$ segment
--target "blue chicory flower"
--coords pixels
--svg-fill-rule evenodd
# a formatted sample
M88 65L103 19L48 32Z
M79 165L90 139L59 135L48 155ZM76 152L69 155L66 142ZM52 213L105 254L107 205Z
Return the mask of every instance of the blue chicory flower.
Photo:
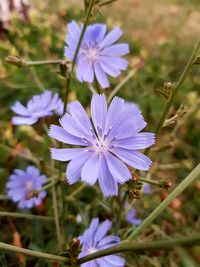
M16 116L12 118L12 121L13 125L31 125L35 123L41 118L48 116L51 116L54 112L59 115L63 115L63 111L64 105L62 101L59 97L57 93L55 94L47 90L45 92L39 95L36 95L31 98L28 102L26 107L19 102L19 101L14 104L11 108L11 110L21 116Z
M106 235L111 226L111 222L109 220L105 220L103 223L99 224L99 220L98 218L94 218L91 222L90 226L89 227L83 234L83 235L78 238L79 239L82 246L81 253L80 251L79 258L80 258L95 252L111 247L115 245L120 242L120 238L116 236L110 235ZM124 267L125 263L124 259L122 257L115 255L111 255L100 258L81 264L81 267Z
M136 218L136 210L133 208L132 208L128 210L125 215L125 218L127 222L134 225L138 225L140 224L142 220L138 218ZM128 201L126 201L124 206L126 210L128 207Z
M150 184L146 183L145 183L142 188L143 193L146 194L150 194L151 192Z
M77 101L68 104L67 113L59 120L62 127L55 125L51 125L49 135L57 140L66 144L75 145L84 147L70 148L64 148L60 149L52 148L51 153L52 158L61 161L70 161L66 170L66 174L69 184L74 184L81 176L81 180L92 186L98 180L99 184L104 196L118 195L118 183L123 184L132 177L128 168L123 162L134 168L145 171L149 169L152 162L147 156L138 151L154 144L154 134L147 132L139 132L147 125L136 104L124 102L124 100L118 97L114 97L107 111L106 97L103 95L94 94L92 99L91 106L91 110L92 124L87 114L81 104Z
M123 59L122 56L126 55L129 51L128 44L124 43L114 44L122 35L122 31L118 27L114 28L106 35L106 24L94 24L87 26L76 60L76 73L77 79L81 82L86 81L84 82L92 83L95 77L103 89L109 87L109 82L107 76L107 74L113 77L117 77L122 71L127 69L128 64L127 60ZM75 21L68 24L68 32L65 39L66 45L64 49L64 53L65 57L72 61L73 61L83 25L79 26Z
M42 200L46 195L45 191L40 192L37 196L33 197L30 200L26 199L27 194L35 190L40 190L42 186L46 181L47 179L45 175L40 175L39 171L36 167L32 166L28 166L26 170L25 171L18 169L14 169L13 173L9 178L9 180L6 185L7 189L7 194L10 199L15 202L18 202L18 207L21 208L32 208L32 207L40 204Z

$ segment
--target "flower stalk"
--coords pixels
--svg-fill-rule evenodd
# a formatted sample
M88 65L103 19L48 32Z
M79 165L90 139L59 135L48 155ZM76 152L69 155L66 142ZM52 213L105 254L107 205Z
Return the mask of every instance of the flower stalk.
M173 200L177 197L193 182L200 176L200 162L187 177L171 192L165 200L161 202L145 220L134 230L133 230L131 234L129 235L128 240L132 240L134 239L140 234L157 218L167 207Z

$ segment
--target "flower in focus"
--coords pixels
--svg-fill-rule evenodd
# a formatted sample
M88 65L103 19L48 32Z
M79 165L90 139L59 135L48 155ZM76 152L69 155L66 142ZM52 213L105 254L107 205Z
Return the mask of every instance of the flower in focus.
M7 189L7 194L9 198L15 202L18 202L18 207L21 208L32 208L32 207L40 204L42 200L46 195L45 191L40 192L37 196L35 196L28 200L26 197L28 193L29 193L35 190L37 191L41 189L42 185L46 182L47 179L46 176L40 174L39 170L36 167L32 166L28 166L26 170L24 171L19 169L15 169L12 174L9 178L9 180L6 185Z
M68 104L67 113L59 120L62 127L55 125L50 126L49 136L57 140L66 144L81 146L76 148L64 148L60 149L52 148L51 153L52 158L61 161L70 161L67 168L66 174L69 184L74 184L81 176L81 180L92 186L98 180L99 184L104 196L118 195L118 183L123 184L131 178L131 173L125 163L134 168L141 170L148 170L152 162L147 156L138 151L154 144L154 134L147 132L139 132L147 125L140 111L136 105L132 103L127 103L122 99L118 97L114 97L107 111L107 107L106 100L104 95L95 94L92 99L91 106L91 110L92 124L86 112L78 101Z
M15 125L25 125L23 124L31 125L37 122L39 118L45 117L47 116L51 116L54 112L59 115L62 115L64 105L62 101L59 97L57 93L55 95L51 92L46 90L45 92L39 95L36 95L31 98L28 102L26 107L19 102L19 101L14 104L11 108L11 110L21 116L14 116L12 119L12 123Z
M87 26L76 60L76 75L78 80L82 82L84 81L90 83L92 83L95 77L103 89L109 87L109 82L107 76L107 74L113 77L117 77L122 71L127 69L128 64L127 60L123 59L122 56L126 55L129 51L128 44L123 43L115 44L115 42L122 36L122 31L118 28L114 28L106 35L106 24L95 24ZM68 24L68 32L65 39L67 46L65 46L64 53L65 57L72 61L73 61L83 26L84 25L79 26L75 21Z
M81 253L80 251L79 258L80 258L95 252L111 247L115 245L120 242L120 238L116 236L108 235L106 235L111 226L111 222L109 220L105 220L103 223L99 224L99 220L98 218L94 218L91 222L89 228L83 233L84 234L77 239L79 239L82 246ZM122 267L126 264L123 258L119 256L115 255L111 255L103 257L81 264L81 267L89 267L93 266L98 267Z

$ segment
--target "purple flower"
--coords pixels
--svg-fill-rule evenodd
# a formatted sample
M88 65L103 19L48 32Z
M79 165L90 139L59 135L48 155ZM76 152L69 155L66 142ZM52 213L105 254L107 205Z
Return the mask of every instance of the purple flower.
M106 88L109 87L109 82L107 78L107 74L113 77L117 77L122 71L127 69L128 64L127 60L123 59L122 56L126 55L129 51L128 44L123 43L115 44L115 42L122 36L122 31L118 28L114 28L106 35L106 24L95 24L87 26L76 60L76 75L78 80L82 82L84 81L92 84L95 76L99 83L102 88ZM64 50L64 55L71 61L73 61L75 53L78 43L83 26L84 25L79 26L75 21L68 24L68 32L66 36L65 41L67 45Z
M36 205L39 205L44 197L46 196L46 192L44 191L40 192L37 196L32 198L28 200L26 198L27 193L29 193L34 190L40 190L42 186L46 181L47 180L46 176L40 174L39 170L36 167L32 166L28 166L26 170L24 171L19 169L15 169L12 174L9 178L9 180L6 185L8 197L15 202L18 202L18 207L21 208L31 208Z
M136 218L136 210L132 208L133 209L128 210L125 216L127 222L134 225L138 225L140 224L142 220L138 218Z
M49 135L59 141L71 145L83 146L84 147L73 148L51 149L52 158L61 161L71 161L68 165L66 174L69 184L74 184L81 176L81 180L92 186L98 180L101 190L105 196L117 195L118 191L118 183L123 184L132 177L128 168L123 162L134 168L141 170L148 170L152 162L149 158L142 154L138 149L143 149L154 144L154 134L146 132L138 133L147 125L140 111L134 103L127 103L122 99L118 97L113 98L108 111L105 96L96 94L92 97L91 110L92 124L86 112L78 101L68 104L68 111L60 120L61 126L51 125Z
M151 193L151 189L149 184L147 183L145 183L142 188L144 194L150 194Z
M111 226L111 222L109 220L105 220L104 222L99 225L99 220L98 218L94 218L91 222L90 226L89 227L83 234L83 235L78 238L80 240L82 247L79 257L80 258L95 252L111 247L115 245L120 242L120 238L116 236L108 235L106 236L107 233ZM122 267L126 264L123 258L119 256L115 255L110 255L104 257L93 260L90 261L80 265L82 266L80 267Z
M26 107L19 102L19 101L14 104L11 108L12 110L20 116L16 116L12 118L12 123L15 125L25 125L23 124L31 125L37 122L39 118L45 117L47 116L51 116L54 112L59 115L62 115L64 105L62 101L58 96L58 93L54 94L51 92L46 90L45 92L39 95L36 95L31 98L28 102Z

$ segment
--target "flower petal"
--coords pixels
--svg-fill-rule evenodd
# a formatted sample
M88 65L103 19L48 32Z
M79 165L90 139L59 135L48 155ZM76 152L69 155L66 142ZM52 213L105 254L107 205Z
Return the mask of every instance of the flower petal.
M53 138L61 142L68 144L74 145L78 145L87 146L87 143L82 139L78 137L74 136L71 134L70 134L61 127L56 125L51 125L49 131L48 135Z
M18 114L24 116L30 116L30 114L26 107L23 105L18 101L11 107L12 111L13 111Z
M111 227L112 223L108 220L105 220L104 222L100 224L95 234L94 239L94 245L96 246L97 243L102 240L103 236L104 237Z
M101 44L101 47L106 47L114 43L120 38L123 33L120 28L116 27L117 28L113 28L106 36Z
M15 125L31 125L37 122L38 119L37 118L29 117L20 117L16 116L12 118L12 124Z
M108 197L110 196L117 195L118 191L118 188L117 183L114 179L109 170L107 164L105 157L102 152L99 156L99 177L98 181L102 192L103 192L104 196Z
M105 73L100 66L100 64L96 62L94 64L95 77L96 75L97 80L102 88L108 88L109 86L109 82L107 77Z
M105 122L107 111L107 106L105 96L103 95L94 94L92 98L91 105L91 116L96 130L99 136L102 136L104 130Z
M88 151L83 148L63 148L61 149L51 148L51 157L56 160L63 161L68 161L77 157L81 154L80 153L86 152Z
M115 44L111 46L104 48L101 54L104 56L118 57L123 56L129 53L129 48L128 44L122 43L118 44Z
M126 138L122 139L118 139L112 144L116 147L121 147L123 148L135 150L142 149L146 148L154 144L155 142L155 138L154 140L155 135L153 133L147 132L140 132L142 133L137 133L136 135Z
M122 184L123 184L132 177L130 172L124 163L120 160L114 156L110 153L107 153L106 156L107 164L110 172L116 181Z
M150 167L152 163L152 162L148 157L141 153L137 151L120 148L112 148L111 151L116 155L123 161L129 165L139 170L147 171Z
M71 184L75 183L81 176L81 171L83 166L88 159L90 156L91 158L91 152L85 152L85 150L82 154L81 152L80 155L69 162L68 167L67 165L66 175L68 183Z
M87 65L85 65L85 70L82 77L83 77L83 81L90 83L92 83L94 79L94 70L93 63L92 61L88 61Z
M94 185L97 180L99 171L98 161L98 155L97 153L93 153L89 159L87 160L82 169L81 174L81 180L86 182L90 185Z

